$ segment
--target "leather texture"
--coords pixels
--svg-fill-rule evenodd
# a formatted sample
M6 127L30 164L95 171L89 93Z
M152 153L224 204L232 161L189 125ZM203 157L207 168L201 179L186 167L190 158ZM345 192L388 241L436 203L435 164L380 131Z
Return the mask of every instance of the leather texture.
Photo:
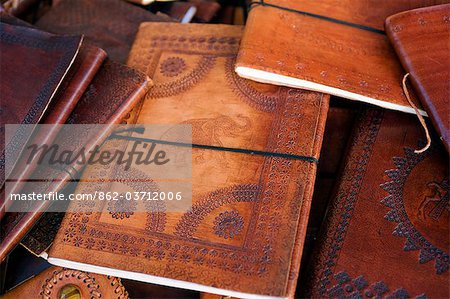
M342 97L366 102L386 108L414 113L403 93L401 83L404 72L382 29L384 18L394 12L441 2L443 1L375 1L371 0L345 1L329 0L317 2L312 1L266 0L267 5L276 5L304 12L300 13L292 12L269 6L253 5L248 17L236 67L244 67L306 81L293 83L294 86L325 92ZM251 79L274 84L283 84L279 79L272 76L265 78L255 74ZM315 83L323 86L306 86L311 83ZM330 91L324 87L336 88Z
M141 8L132 5L122 0L79 0L75 1L67 0L63 0L37 21L36 26L48 31L63 34L75 34L84 35L87 41L105 50L110 58L118 62L125 62L139 26L140 22L163 22L168 20L165 18L159 17Z
M400 13L390 17L386 20L386 31L397 54L405 70L410 73L410 80L422 104L430 116L435 127L448 151L450 150L449 113L450 91L450 45L449 40L450 4L418 9Z
M64 124L106 58L106 54L103 50L85 43L81 46L80 51L57 91L52 102L49 105L47 113L43 116L40 122L42 124ZM11 174L10 177L18 181L9 183L7 196L13 193L18 193L23 186L25 181L28 179L36 167L36 163L25 163L26 157L22 156L18 161ZM50 130L47 128L41 131L38 130L33 134L31 143L51 144L54 139L59 132L60 126L55 126ZM2 193L0 212L2 218L6 209L4 205L8 203L5 199L4 189Z
M51 267L29 280L3 295L2 298L6 299L29 298L43 299L78 298L86 299L88 298L95 299L99 298L116 299L128 299L129 295L122 283L121 279L114 277L73 270L59 267ZM80 297L73 295L71 296L61 297L64 287L73 286L78 290Z
M221 8L221 5L217 2L210 0L189 0L189 2L194 4L197 9L194 19L199 22L206 23L210 23L213 19L217 14Z
M90 214L67 213L49 253L50 257L180 280L217 288L261 295L292 296L295 288L317 164L298 159L197 148L192 150L192 180L193 208L186 212L133 213L119 217L105 206L103 211ZM242 79L235 74L233 67L242 31L241 26L143 23L140 28L129 58L129 64L152 77L155 85L151 89L137 114L137 123L150 124L192 124L192 143L201 145L285 154L302 155L319 158L329 100L328 95L257 83ZM104 167L87 167L82 178L98 177ZM94 188L113 190L123 187L118 182L108 187L101 184ZM92 247L86 241L91 230L98 231ZM147 190L152 186L142 178L142 184L135 188ZM85 225L87 230L79 230L79 225ZM116 246L127 250L117 252Z
M106 60L71 114L66 124L120 124L130 111L146 93L151 83L148 77L142 73L120 64ZM40 212L15 213L17 212L6 213L2 221L0 252L0 260L3 260L7 253L15 246L37 221L48 206L49 201L41 201L35 210ZM20 192L25 193L45 193L61 191L73 177L77 177L80 165L76 163L71 169L64 171L47 167L34 170L39 172L31 176L55 178L39 185L41 190L32 189L28 191L26 184ZM105 135L99 136L95 133L85 131L84 136L75 136L68 138L66 133L59 140L56 136L55 143L65 149L77 152L82 147L89 149L102 142ZM14 204L25 204L27 203L14 202Z
M9 148L10 152L21 153L28 136L19 138L21 132L11 132L7 138L5 134L5 124L37 124L46 112L55 94L72 64L77 54L82 41L81 37L58 36L34 29L0 22L0 51L1 55L0 66L2 73L7 74L0 82L0 92L2 96L0 115L1 122L0 135L0 150L1 154L0 161L0 168L1 186L3 186L5 178L5 148ZM17 161L11 157L9 162L13 166Z
M302 296L317 298L327 297L334 298L378 297L409 298L443 298L448 296L449 264L449 207L448 202L449 182L448 155L440 143L433 143L433 148L421 154L415 154L414 149L424 144L423 133L414 116L388 111L374 110L364 112L355 127L351 144L337 190L327 214L327 219L321 233L316 252L312 259L312 266L307 272L310 277L310 286Z

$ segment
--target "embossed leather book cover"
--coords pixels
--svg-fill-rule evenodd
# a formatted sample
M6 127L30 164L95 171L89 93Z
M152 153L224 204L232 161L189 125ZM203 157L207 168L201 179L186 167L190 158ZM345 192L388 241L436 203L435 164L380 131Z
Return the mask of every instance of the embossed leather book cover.
M71 124L120 124L130 111L142 98L150 86L149 78L145 74L107 59L103 64L84 94L75 107L66 123ZM40 212L28 212L24 213L14 212L7 213L1 221L2 230L0 236L0 260L3 260L7 253L16 245L38 220L50 202L42 201L42 205L34 210ZM48 167L42 167L35 170L31 177L52 178L39 185L40 190L36 190L36 185L30 190L30 185L26 184L20 193L45 193L61 191L72 178L77 178L81 165L74 163L71 172ZM86 132L82 135L67 139L67 134L57 137L55 143L72 152L78 152L80 148L84 147L87 154L96 144L101 144L106 136L96 131ZM23 202L15 202L15 204L27 204Z
M395 54L383 29L384 19L393 13L414 8L444 2L440 1L415 0L387 1L363 0L327 0L323 1L305 0L266 0L252 2L236 65L236 71L240 76L263 82L301 88L323 92L349 99L370 103L385 108L414 113L403 93L401 84L404 72Z
M242 30L240 26L216 25L143 23L131 51L128 63L153 78L154 83L137 114L137 124L192 124L192 143L205 146L192 148L192 208L185 212L136 212L121 213L107 205L100 207L101 212L67 214L49 252L50 263L95 271L147 282L246 298L265 297L291 297L295 289L317 165L329 102L329 95L258 83L238 77L233 70ZM90 166L83 174L82 180L98 176L106 168ZM113 191L122 186L118 183L110 186L99 185L98 190ZM147 190L152 186L143 184L140 188ZM76 192L87 192L89 189L78 188Z
M90 273L58 267L51 267L3 295L3 299L31 298L40 299L69 298L95 299L100 298L113 299L128 299L129 295L120 278Z
M412 10L394 15L386 19L386 31L405 70L410 73L410 78L415 91L432 120L434 126L440 135L448 152L450 148L449 117L450 87L450 45L449 41L450 29L450 4Z
M424 144L424 135L414 116L390 111L368 110L360 119L355 129L353 138L337 190L327 214L327 218L309 271L310 285L305 295L316 298L328 297L335 298L447 298L449 294L449 167L448 154L440 143L434 141L432 149L420 154L414 153L414 149Z
M139 26L140 22L165 22L167 19L155 15L139 7L137 7L122 0L63 0L54 7L35 23L38 27L48 31L63 34L73 34L84 35L87 40L97 46L105 50L110 58L118 62L125 62Z
M8 148L8 152L21 152L27 138L18 132L12 132L5 137L5 124L37 124L46 112L50 103L76 57L82 41L81 37L57 36L35 29L0 22L0 69L4 75L0 81L1 106L0 113L1 124L0 131L0 186L4 186L5 174L5 149ZM9 160L13 166L16 161Z

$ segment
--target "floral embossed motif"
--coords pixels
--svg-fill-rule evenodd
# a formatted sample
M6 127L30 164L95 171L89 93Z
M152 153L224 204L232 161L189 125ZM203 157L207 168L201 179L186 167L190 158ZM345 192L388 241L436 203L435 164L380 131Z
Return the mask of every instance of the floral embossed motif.
M425 263L434 260L437 274L442 274L450 269L450 259L446 239L441 236L447 235L449 214L448 203L448 181L445 176L442 180L442 175L448 176L441 171L443 167L441 162L433 158L433 154L429 152L417 154L410 148L406 148L404 157L395 157L394 162L396 167L385 172L390 180L380 186L390 194L381 201L385 205L391 210L385 215L385 219L397 223L392 235L405 238L404 251L419 251L419 263ZM435 233L423 234L430 225L434 228ZM426 171L427 167L433 167L433 172ZM411 200L416 198L420 200Z
M215 218L214 223L214 230L215 234L226 239L230 238L231 240L235 236L239 234L242 230L244 226L244 220L242 216L240 216L238 212L234 211L226 211L221 213Z
M184 60L182 58L178 57L170 57L162 62L160 66L160 70L163 75L167 77L174 77L182 73L186 68L186 64Z
M108 206L107 209L111 215L112 218L119 219L129 218L133 215L135 210L137 206L137 202L124 199L121 199L117 200L112 200L108 202Z

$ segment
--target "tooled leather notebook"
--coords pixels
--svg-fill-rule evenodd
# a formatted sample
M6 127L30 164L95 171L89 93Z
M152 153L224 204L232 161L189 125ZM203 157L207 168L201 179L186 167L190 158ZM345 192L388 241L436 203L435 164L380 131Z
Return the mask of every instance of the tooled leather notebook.
M82 41L82 37L57 36L31 28L13 25L0 22L0 68L5 75L0 82L1 103L0 116L1 121L0 136L0 171L1 187L3 186L6 173L5 162L9 159L10 166L16 164L17 160L6 157L6 154L21 152L25 143L29 136L21 131L11 132L5 136L5 124L23 124L30 125L37 124L46 112L55 94L75 59Z
M447 153L440 143L434 141L432 149L420 154L415 154L413 150L424 144L424 135L415 117L390 111L368 110L361 118L356 126L338 188L327 213L327 217L309 273L311 281L306 297L357 298L447 298L449 293L449 173L449 162Z
M50 263L148 282L245 298L266 297L291 297L295 289L317 165L329 102L329 96L319 93L262 84L240 78L232 71L242 32L241 26L215 25L145 23L141 26L131 52L128 64L152 76L154 83L137 114L137 124L192 124L192 142L209 148L192 148L192 208L185 212L130 212L122 216L103 205L100 212L84 213L67 213L48 253ZM90 166L83 174L82 181L106 172L103 167ZM104 185L93 186L99 190L114 191L121 186L113 184L108 190ZM78 188L77 192L87 192L88 189ZM299 157L309 157L314 159L304 160Z
M86 272L56 267L51 267L3 295L2 298L6 299L29 298L43 299L66 298L86 298L128 299L129 295L120 278L95 274Z
M63 34L75 34L84 35L86 39L107 52L109 57L115 61L125 63L136 33L141 22L162 22L167 19L155 15L141 8L137 7L122 0L63 0L37 21L36 26L48 31Z
M107 60L102 66L72 112L66 124L119 124L145 94L150 86L150 82L147 76L140 72L109 60ZM2 220L0 252L0 261L4 258L8 252L18 244L22 238L36 222L48 205L50 201L43 201L35 208L35 212L8 212ZM32 189L27 183L20 192L25 194L30 192L45 193L60 191L72 178L77 177L80 170L80 164L75 164L70 172L48 167L42 167L36 170L30 177L51 178L39 186L40 190L36 190L36 184ZM90 150L97 144L101 144L105 135L94 130L69 138L64 134L60 137L56 136L55 142L65 149L77 152L82 147ZM14 202L14 204L27 204L22 202Z
M440 3L445 1L414 0L388 1L360 0L328 0L324 1L304 0L267 0L252 2L236 65L236 72L241 76L253 80L323 92L349 99L370 103L385 108L414 113L403 93L401 84L404 72L395 54L383 29L384 19L394 13L418 7Z
M386 19L386 31L401 62L406 71L410 73L410 79L415 91L428 114L431 118L434 126L440 135L448 152L450 148L449 117L450 87L450 49L449 36L450 4L412 10L394 15Z

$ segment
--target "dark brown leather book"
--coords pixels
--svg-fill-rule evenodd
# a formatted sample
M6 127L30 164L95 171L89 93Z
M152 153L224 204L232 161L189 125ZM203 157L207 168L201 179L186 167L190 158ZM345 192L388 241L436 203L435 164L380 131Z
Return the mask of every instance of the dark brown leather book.
M123 119L145 94L150 86L148 77L142 73L107 59L98 72L66 122L68 124L119 124ZM48 206L49 201L42 201L34 210L38 212L28 212L24 213L14 212L7 213L2 220L2 224L0 251L0 260L3 260L6 255L22 238L36 222ZM77 177L77 171L80 171L80 164L75 164L69 172L47 167L37 169L33 175L42 178L53 178L40 185L40 190L32 189L28 191L29 185L25 185L21 193L35 192L44 194L51 192L61 191L73 177ZM108 133L106 129L100 135L97 131L86 132L82 135L69 138L64 133L59 140L56 136L55 142L65 149L77 152L81 147L85 147L87 154L96 144L101 144ZM13 204L26 204L18 201Z
M387 108L411 113L415 113L403 93L401 84L404 72L395 54L383 29L384 19L392 13L445 1L414 0L388 1L358 0L292 1L287 0L265 0L252 2L236 64L236 71L240 76L262 82L301 88L323 92L344 98L368 103Z
M95 298L128 299L129 295L120 278L113 277L57 267L51 267L3 295L2 298L6 299L29 298Z
M20 132L10 132L5 137L5 124L16 124L33 125L38 123L46 112L57 91L68 72L78 53L82 41L82 37L57 36L28 27L16 26L0 22L0 69L4 75L0 83L0 92L2 96L0 115L1 122L0 133L0 186L3 187L6 173L5 164L7 153L21 153L24 145L31 134ZM15 165L17 161L12 158L8 158L9 165Z
M257 83L237 77L233 69L242 31L240 26L193 24L143 23L140 28L129 58L129 65L141 70L153 78L155 84L137 112L137 124L192 125L192 142L197 146L192 149L192 208L182 212L163 211L158 213L134 211L120 213L105 207L91 213L67 213L49 252L49 262L81 269L90 269L142 281L245 298L254 298L263 295L282 298L292 296L295 289L317 165L329 102L329 95ZM124 187L119 181L109 185L99 182L92 185L79 185L76 192L85 193L91 188L114 192ZM110 177L109 168L89 165L83 173L83 182L98 177ZM142 183L131 190L150 190L143 176L134 176ZM104 144L105 148L114 147L115 142Z
M103 50L85 43L81 46L80 51L55 95L53 100L50 104L48 110L41 119L40 123L45 125L50 124L64 124L99 69L106 57L106 53ZM1 190L2 194L0 212L1 218L3 217L6 207L3 205L7 203L4 199L8 197L10 193L18 193L27 179L32 173L36 167L36 161L25 163L27 159L22 155L9 176L10 180L7 184L9 184L7 194L4 194L5 190ZM60 126L55 126L50 129L46 127L42 131L36 130L31 137L30 143L51 144L58 133Z
M105 50L110 58L118 62L125 62L139 26L140 22L163 22L168 20L165 18L159 17L141 8L137 7L122 0L79 0L75 1L67 0L63 0L37 21L36 26L48 31L63 34L75 34L84 35L86 40Z
M415 91L428 114L431 118L434 126L440 135L448 152L450 150L449 114L450 90L450 49L449 36L450 4L412 10L389 17L386 21L386 31L405 70L410 73L410 78Z
M368 110L361 117L356 126L338 188L328 212L316 253L312 258L312 266L309 270L310 284L305 296L316 298L328 297L333 298L447 298L449 293L449 180L448 155L440 143L433 143L433 148L421 154L415 154L414 149L424 144L423 133L414 116L388 111Z

